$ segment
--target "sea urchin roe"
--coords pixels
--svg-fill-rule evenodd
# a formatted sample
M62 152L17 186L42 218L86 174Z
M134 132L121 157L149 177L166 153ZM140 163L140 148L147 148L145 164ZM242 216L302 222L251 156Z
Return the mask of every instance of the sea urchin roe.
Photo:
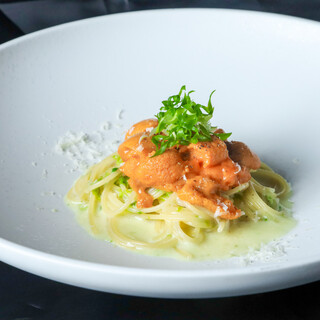
M152 132L150 131L158 125L158 121L155 119L148 119L139 122L134 125L128 130L126 134L125 139L126 140L131 137L138 134L146 132L147 133Z
M259 168L261 164L259 157L253 152L243 143L238 141L232 141L230 142L226 141L226 143L230 158L231 158L241 166L244 166L255 170Z
M231 201L219 195L220 191L226 191L250 180L250 169L257 169L260 165L260 160L246 145L240 142L225 142L212 135L212 141L200 142L186 146L178 146L168 149L160 155L152 157L156 153L156 148L149 135L150 131L158 125L157 120L149 119L135 124L127 133L125 141L120 145L118 152L124 163L120 170L130 178L128 182L137 195L137 207L144 208L153 206L153 199L145 190L151 187L170 192L176 192L180 199L195 205L204 207L212 212L213 216L225 219L236 219L242 215L241 210L236 208Z

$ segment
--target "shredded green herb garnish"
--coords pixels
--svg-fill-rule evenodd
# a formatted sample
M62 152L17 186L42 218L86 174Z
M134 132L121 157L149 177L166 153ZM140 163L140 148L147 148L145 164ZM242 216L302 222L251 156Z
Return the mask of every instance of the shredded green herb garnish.
M162 101L163 106L160 108L160 112L156 116L158 120L158 126L151 132L152 136L152 141L157 147L157 151L153 156L160 155L168 149L177 145L187 145L201 141L212 141L212 135L214 135L225 141L232 133L214 133L216 127L212 127L209 121L212 117L214 109L211 102L212 95L215 91L211 92L207 106L195 103L190 97L190 94L195 91L190 91L187 93L185 86L182 86L178 95L169 96L168 100Z
M118 154L115 154L112 156L114 160L115 160L117 165L119 165L123 162L121 158Z
M119 185L124 185L126 188L130 188L129 183L128 184L129 177L127 176L121 175L117 181L116 180L116 185L121 186Z
M111 172L112 170L112 173L118 170L120 168L113 167L115 168L112 168Z
M99 199L100 199L101 195L101 188L99 187L95 189L94 189L91 191L93 195Z

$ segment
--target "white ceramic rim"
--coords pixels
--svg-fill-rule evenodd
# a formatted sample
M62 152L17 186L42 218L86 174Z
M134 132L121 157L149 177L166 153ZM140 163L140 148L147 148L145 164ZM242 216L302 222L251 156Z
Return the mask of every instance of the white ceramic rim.
M85 269L95 272L111 275L118 275L135 276L143 274L146 278L159 278L163 277L178 279L198 278L196 279L208 278L212 279L223 276L234 276L243 275L250 276L256 274L266 275L273 272L304 269L304 274L298 282L301 284L316 280L320 278L320 273L315 271L320 269L320 257L314 256L306 260L300 260L293 262L274 265L265 268L260 266L248 266L245 268L236 267L232 269L224 270L190 270L150 269L107 265L68 258L47 253L19 245L4 239L0 238L0 250L1 260L22 269L33 272L32 268L25 268L22 264L18 264L14 256L18 255L24 259L36 261L45 264L49 263L56 266L71 268L75 270ZM160 10L143 10L145 11L131 12L97 17L68 23L42 30L23 36L0 45L0 51L17 44L61 30L69 28L75 28L80 25L84 24L93 23L98 20L106 19L118 19L120 15L142 15L151 13ZM319 27L319 22L301 18L272 13L230 9L204 9L187 8L183 9L160 9L167 12L188 10L205 11L212 10L235 15L251 15L272 16L277 19L291 21L295 21ZM50 274L52 279L59 279L60 277L54 276L54 272L36 272L41 275ZM277 288L283 288L294 284L282 285ZM287 274L287 279L292 277Z
M184 278L198 276L196 277L203 278L225 275L232 275L234 276L246 274L261 273L264 268L260 266L249 266L245 268L238 268L226 270L201 270L201 274L198 270L187 270L153 269L137 268L117 266L113 266L97 263L83 261L59 256L42 252L38 250L28 248L11 242L4 239L0 238L0 249L5 251L7 257L9 257L11 253L20 255L30 259L35 259L62 265L67 265L70 267L83 269L82 268L93 270L100 272L105 272L115 274L127 274L135 275L143 273L147 276L151 277L164 275L165 276L171 276L175 278ZM320 260L316 257L308 260L303 260L303 264L302 266L301 261L288 265L282 266L277 265L277 271L284 270L289 268L296 269L303 266L316 264L320 266ZM274 271L274 269L269 267L264 269L267 271ZM79 263L84 266L80 268Z

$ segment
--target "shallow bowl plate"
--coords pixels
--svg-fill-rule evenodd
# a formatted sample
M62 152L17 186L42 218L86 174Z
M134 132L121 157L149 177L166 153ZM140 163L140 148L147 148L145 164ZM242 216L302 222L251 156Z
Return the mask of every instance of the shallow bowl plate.
M110 292L157 297L215 297L255 293L288 287L320 279L320 250L319 159L319 122L320 26L317 22L271 14L226 10L163 10L114 15L67 24L32 34L0 46L0 200L1 205L0 242L0 257L3 261L30 272L59 281L83 287ZM135 254L90 237L76 223L72 214L63 202L63 197L74 180L81 173L72 170L73 163L53 151L59 137L68 131L93 133L107 120L111 123L110 136L120 133L132 123L153 116L157 111L163 99L177 92L182 84L197 91L193 97L205 105L211 90L216 89L213 100L216 108L213 123L233 133L233 139L244 141L266 162L290 181L294 191L294 212L299 225L279 244L286 255L267 261L255 260L245 265L236 259L222 261L188 262Z

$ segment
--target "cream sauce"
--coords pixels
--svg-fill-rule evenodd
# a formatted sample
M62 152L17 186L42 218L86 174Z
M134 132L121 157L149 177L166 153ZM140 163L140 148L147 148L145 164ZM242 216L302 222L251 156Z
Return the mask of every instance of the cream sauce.
M187 242L179 242L178 249L192 253L192 259L199 260L220 259L224 259L236 256L242 256L248 253L251 248L257 250L259 249L261 245L277 239L290 231L296 224L296 220L290 217L280 217L277 222L270 220L266 221L260 220L256 222L251 220L245 221L238 220L231 223L229 230L220 232L214 231L206 233L204 240L199 244L195 244ZM132 214L127 214L118 216L118 229L127 236L136 240L140 240L150 242L155 241L156 237L159 236L155 222L138 218L140 217ZM93 233L88 218L87 209L81 207L81 206L68 203L75 213L77 221L83 228L93 236L100 239L112 242L107 232L107 220L101 209L97 211L96 220L97 233ZM127 249L147 255L169 257L179 259L184 259L183 255L173 248L165 249Z

